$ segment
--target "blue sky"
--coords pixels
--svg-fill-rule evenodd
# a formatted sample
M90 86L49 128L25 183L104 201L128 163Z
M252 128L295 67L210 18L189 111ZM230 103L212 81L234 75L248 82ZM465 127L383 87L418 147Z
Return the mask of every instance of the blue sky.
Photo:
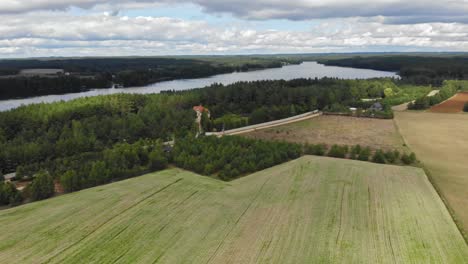
M44 0L28 1L2 0L0 4L0 15L3 19L0 25L0 57L85 56L175 55L220 54L343 52L438 51L468 51L468 2L463 0L452 0L428 1L375 0L371 6L367 0L291 0L287 1L273 0L226 0L222 1L200 0Z

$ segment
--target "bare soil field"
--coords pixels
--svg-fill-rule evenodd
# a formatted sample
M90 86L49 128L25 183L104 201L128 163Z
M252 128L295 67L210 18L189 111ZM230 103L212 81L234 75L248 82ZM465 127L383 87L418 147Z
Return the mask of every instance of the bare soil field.
M254 263L463 263L468 257L468 248L444 205L421 168L381 165L365 162L318 157L305 157L262 171L232 182L222 182L178 169L172 169L78 192L0 212L0 262L5 263L207 263L247 264Z
M393 149L406 150L404 143L394 124L393 120L361 118L342 116L321 116L308 120L267 129L259 130L249 133L243 135L250 138L273 140L283 140L298 143L307 143L318 144L323 143L329 145L337 144L346 145L354 145L359 144L362 146L368 146L374 149L381 148L387 150L395 150Z
M455 219L464 230L468 231L468 115L456 114L447 114L423 112L399 112L395 114L395 120L399 128L402 135L410 147L416 154L419 160L421 160L428 171L432 181L448 205L454 212Z
M468 102L468 92L460 92L462 93L457 93L456 95L440 104L433 106L430 110L431 112L440 113L458 113L463 111L464 104Z

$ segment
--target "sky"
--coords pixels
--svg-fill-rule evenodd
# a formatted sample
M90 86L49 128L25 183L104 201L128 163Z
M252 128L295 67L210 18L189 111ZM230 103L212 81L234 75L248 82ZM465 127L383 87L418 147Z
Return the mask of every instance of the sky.
M0 0L0 58L42 57L59 56L148 56L171 55L220 55L243 54L307 53L350 52L408 52L417 51L426 52L439 51L468 52L468 0L407 1L395 0L186 0Z

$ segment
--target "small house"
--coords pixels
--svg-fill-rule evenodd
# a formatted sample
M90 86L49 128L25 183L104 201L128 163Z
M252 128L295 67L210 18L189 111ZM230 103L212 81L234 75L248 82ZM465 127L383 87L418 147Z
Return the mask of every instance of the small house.
M371 111L383 111L383 105L379 102L374 103L368 110Z

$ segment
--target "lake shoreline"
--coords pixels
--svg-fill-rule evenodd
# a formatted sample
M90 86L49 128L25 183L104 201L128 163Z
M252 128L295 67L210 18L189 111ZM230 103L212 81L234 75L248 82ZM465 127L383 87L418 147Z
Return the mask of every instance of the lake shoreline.
M41 103L49 103L61 101L68 101L79 98L120 93L147 94L159 93L163 91L176 91L187 90L206 87L216 83L220 83L224 85L245 81L246 82L264 80L278 80L282 79L287 80L303 78L319 78L360 79L385 78L399 78L395 72L389 72L345 67L329 66L310 61L307 61L300 64L292 64L283 66L279 68L272 68L243 72L235 72L215 75L208 77L185 79L179 79L154 83L146 86L121 88L101 88L91 89L77 93L73 93L55 94L13 99L0 100L0 111L6 111L26 105Z

